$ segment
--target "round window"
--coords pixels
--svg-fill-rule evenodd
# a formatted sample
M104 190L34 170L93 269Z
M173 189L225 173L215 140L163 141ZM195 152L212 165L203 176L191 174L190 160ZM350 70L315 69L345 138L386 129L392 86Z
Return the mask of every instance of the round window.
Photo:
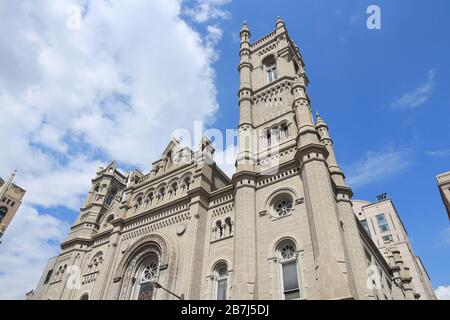
M276 212L278 216L284 216L288 214L292 209L292 201L289 199L284 199L280 201L278 201L275 205L275 212Z

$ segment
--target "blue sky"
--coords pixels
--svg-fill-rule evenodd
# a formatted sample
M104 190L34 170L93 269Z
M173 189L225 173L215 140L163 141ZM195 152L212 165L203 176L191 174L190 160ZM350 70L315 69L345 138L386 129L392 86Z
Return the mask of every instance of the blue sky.
M445 286L450 292L450 225L436 185L435 175L450 170L450 137L448 121L450 114L450 62L450 43L445 31L450 29L450 4L447 0L423 1L366 1L314 0L288 1L172 0L135 1L126 5L114 0L111 5L85 0L50 2L48 6L39 6L24 0L22 6L3 2L0 11L0 27L11 32L0 36L0 70L0 109L4 115L0 122L0 143L11 151L0 159L0 176L5 177L14 167L20 171L16 181L28 190L25 203L5 237L0 252L0 288L8 288L0 297L20 297L34 286L47 259L58 252L57 243L64 239L82 201L97 167L117 158L123 170L138 167L146 171L163 150L175 128L191 128L195 120L207 121L208 127L222 129L235 128L238 120L237 92L238 86L238 35L242 22L247 20L254 41L273 30L277 15L284 19L290 35L300 48L310 82L309 91L313 109L319 111L328 124L334 141L338 160L351 182L356 199L375 200L377 194L387 192L394 202L408 231L415 253L421 257L432 279L434 287ZM79 31L65 27L68 6L73 4L86 8ZM371 3L381 7L382 30L367 30L367 8ZM35 271L24 277L22 270L29 270L30 263Z

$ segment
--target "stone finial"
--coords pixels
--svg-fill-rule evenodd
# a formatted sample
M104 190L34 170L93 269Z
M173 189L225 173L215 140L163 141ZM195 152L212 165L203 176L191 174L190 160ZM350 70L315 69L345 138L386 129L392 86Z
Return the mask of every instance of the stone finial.
M239 31L243 32L245 31L249 32L249 30L247 22L244 20L243 25L242 23L241 30Z
M276 29L281 28L279 27L284 27L285 25L284 21L283 20L279 15L276 22Z
M246 21L243 22L240 32L241 43L244 42L248 42L250 38L251 34L250 32Z
M317 112L316 110L316 127L320 127L323 126L327 127L327 125L320 115L318 110Z

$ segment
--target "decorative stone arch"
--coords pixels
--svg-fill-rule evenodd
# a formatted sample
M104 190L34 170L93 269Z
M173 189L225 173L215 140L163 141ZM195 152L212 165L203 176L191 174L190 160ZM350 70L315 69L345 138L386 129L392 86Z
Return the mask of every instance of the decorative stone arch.
M229 298L232 288L232 284L233 266L231 262L232 261L227 254L222 254L210 260L209 267L209 273L207 276L208 285L207 286L207 290L205 293L205 299L212 299L215 291L215 285L214 281L216 271L218 266L225 264L227 268L227 295ZM230 252L230 256L234 253Z
M267 249L267 260L270 266L270 270L271 274L276 275L271 279L272 285L273 298L278 299L280 298L279 294L281 290L281 285L280 281L281 277L281 271L278 260L279 259L278 250L281 244L289 241L293 243L295 247L295 251L297 255L298 271L298 275L301 288L300 289L301 291L306 292L306 288L304 271L302 268L302 259L304 251L304 247L303 245L292 232L288 232L279 235L272 239ZM302 294L305 296L305 293Z
M147 207L149 203L153 204L153 202L156 198L156 189L152 187L146 191L145 191L143 199L143 202ZM152 195L152 197L149 196Z
M86 292L80 296L79 300L89 300L89 294L90 293Z
M141 205L144 200L144 194L143 192L139 192L133 199L132 204L133 202L133 206L135 206L138 202L139 198L141 198Z
M226 254L223 254L219 255L213 259L211 259L209 265L209 270L208 268L210 275L211 275L217 267L218 265L222 264L226 264L228 271L228 273L230 273L234 270L232 268L231 259Z
M108 224L109 223L114 220L115 216L115 214L113 213L109 213L111 214L103 215L103 217L100 221L100 225L102 229L107 229L109 227Z
M169 238L160 234L155 233L143 237L136 242L128 249L126 254L121 259L113 280L117 287L117 290L113 299L122 300L130 299L134 283L136 280L134 277L137 265L146 256L150 254L157 254L159 262L160 282L163 286L173 291L175 283L174 281L177 263L175 248Z
M279 235L271 241L270 245L268 248L268 260L275 259L277 258L276 255L277 248L284 242L287 241L292 241L296 248L296 252L303 252L304 248L301 242L298 241L293 233L289 232L287 233L281 234Z
M277 60L277 56L273 53L267 53L261 57L261 65L264 71L265 66L266 67L270 67L268 66L276 65ZM273 62L271 65L270 62ZM269 60L273 59L272 60L272 61Z
M181 192L186 192L186 180L189 181L189 185L191 186L192 185L194 181L193 174L192 172L188 172L184 174L183 174L180 179L179 187L181 190Z
M262 209L261 207L261 212L268 213L271 217L273 213L273 206L275 202L275 201L284 195L288 196L292 198L293 204L293 209L292 209L294 212L294 205L297 199L298 195L298 194L293 188L289 187L281 187L271 192L264 203L264 207Z
M175 196L171 193L173 192L172 186L176 184L176 189L177 193L179 192L180 188L180 181L178 177L174 177L168 182L167 187L167 192L166 192L168 196L170 195L171 197Z
M90 193L89 196L89 202L95 201L96 199L97 194L99 194L101 190L101 186L100 183L96 183L92 188Z

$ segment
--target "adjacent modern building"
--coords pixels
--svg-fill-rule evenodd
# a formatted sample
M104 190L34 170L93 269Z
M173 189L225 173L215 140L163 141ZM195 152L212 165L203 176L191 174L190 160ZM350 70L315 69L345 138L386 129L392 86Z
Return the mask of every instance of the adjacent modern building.
M450 220L450 172L446 172L446 173L441 174L436 177L439 189L443 202L448 214Z
M202 138L197 151L181 146L175 138L171 140L149 172L120 172L114 162L96 172L91 188L66 240L62 243L60 254L48 262L32 299L118 299L129 300L176 299L171 293L190 299L416 299L410 275L398 248L390 246L384 256L354 214L351 201L352 193L336 160L333 144L327 125L319 115L313 117L311 102L307 92L308 80L302 55L286 30L285 23L279 18L272 32L253 42L247 23L240 30L240 87L238 93L240 115L238 126L239 148L235 172L231 179L213 162L215 150L210 140Z
M380 251L383 254L387 248L394 246L399 250L406 268L408 269L412 279L413 288L417 298L424 300L434 300L436 297L429 277L423 264L419 257L414 254L411 243L409 240L408 234L400 217L392 201L385 196L378 197L378 201L373 203L367 201L353 200L353 205L354 211L364 228Z
M21 204L26 191L13 183L14 178L16 173L14 171L6 181L0 178L0 241L7 228L11 222L18 210Z

